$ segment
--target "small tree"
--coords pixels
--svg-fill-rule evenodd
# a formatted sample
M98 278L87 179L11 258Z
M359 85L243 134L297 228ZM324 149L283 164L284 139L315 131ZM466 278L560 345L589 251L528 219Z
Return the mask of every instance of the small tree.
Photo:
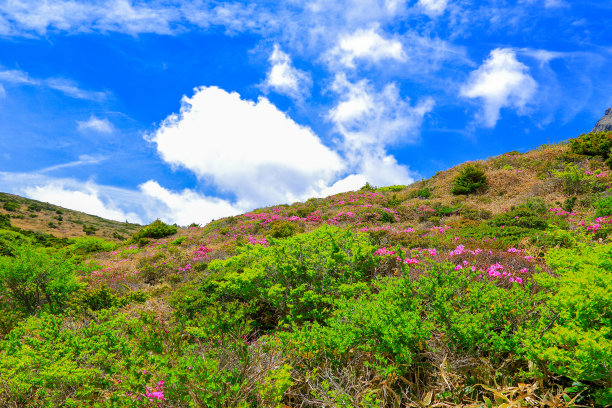
M450 192L455 195L466 195L472 193L486 184L486 176L484 171L480 168L470 164L463 167L458 176L454 179L453 184Z

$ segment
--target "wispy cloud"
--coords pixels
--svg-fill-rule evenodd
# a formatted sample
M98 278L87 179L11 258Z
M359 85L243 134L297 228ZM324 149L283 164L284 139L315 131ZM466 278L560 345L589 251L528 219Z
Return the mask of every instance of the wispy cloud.
M8 70L0 68L0 84L21 85L43 87L58 91L72 98L79 99L97 101L101 101L109 97L107 92L85 90L81 88L71 80L60 78L53 78L41 79L31 77L27 72L20 70Z
M107 157L103 156L80 155L76 161L69 162L51 166L38 170L37 173L47 173L58 170L68 168L75 167L92 164L96 164L101 162L107 159Z
M330 110L328 118L334 123L336 130L342 137L342 148L350 164L368 181L381 185L387 184L410 183L414 180L407 166L399 163L396 158L386 152L388 146L395 143L414 143L420 139L420 127L425 117L434 107L434 99L426 98L413 105L409 99L401 97L397 86L393 83L388 84L379 92L366 80L355 82L348 81L344 74L337 74L331 89L339 96L338 104Z
M93 115L91 115L89 119L85 121L77 121L77 129L80 131L86 131L90 130L95 132L108 134L113 133L114 129L113 125L109 120L105 118L101 119Z
M339 39L338 44L331 52L329 58L333 64L336 60L344 66L354 68L357 60L376 63L386 60L405 61L406 57L402 44L399 40L390 38L384 38L378 31L377 27L373 27L368 29L360 29L348 35L342 35Z

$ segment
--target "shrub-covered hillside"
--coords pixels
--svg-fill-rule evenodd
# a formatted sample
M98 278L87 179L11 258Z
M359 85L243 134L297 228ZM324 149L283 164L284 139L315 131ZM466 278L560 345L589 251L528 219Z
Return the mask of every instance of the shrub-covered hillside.
M58 245L44 244L9 228L13 219L2 217L5 232L0 260L0 406L13 407L536 407L609 406L612 402L612 198L609 160L612 132L585 134L567 143L543 147L524 154L515 152L459 166L408 186L372 187L321 199L266 208L182 230L157 221L117 244L89 236Z

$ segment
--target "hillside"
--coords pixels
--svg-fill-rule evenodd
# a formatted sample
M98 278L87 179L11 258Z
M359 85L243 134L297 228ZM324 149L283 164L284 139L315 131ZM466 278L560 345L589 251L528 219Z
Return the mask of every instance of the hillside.
M373 187L299 203L270 207L180 230L157 221L119 244L85 238L49 251L15 238L0 266L0 405L10 407L103 406L132 407L429 407L610 406L612 400L612 198L609 160L612 132L598 132L524 153L513 152L458 166L408 186ZM97 225L99 237L133 234L137 227L64 211L64 227L47 232L76 236L80 225ZM53 221L55 206L44 207L32 218L29 200L3 195L2 200L21 203L8 220L15 226L38 228Z
M50 234L59 238L73 238L88 235L95 235L109 240L120 241L136 232L142 226L135 224L113 221L54 205L6 193L0 193L0 215L6 215L10 220L12 225L23 230Z

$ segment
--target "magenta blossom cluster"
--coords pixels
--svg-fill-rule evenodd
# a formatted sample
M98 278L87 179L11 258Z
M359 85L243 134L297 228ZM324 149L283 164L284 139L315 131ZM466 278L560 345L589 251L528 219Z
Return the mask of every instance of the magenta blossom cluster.
M164 391L163 393L164 385L164 381L160 380L154 390L148 387L146 389L145 396L150 400L148 401L154 402L155 400L159 401L163 401L165 400Z

